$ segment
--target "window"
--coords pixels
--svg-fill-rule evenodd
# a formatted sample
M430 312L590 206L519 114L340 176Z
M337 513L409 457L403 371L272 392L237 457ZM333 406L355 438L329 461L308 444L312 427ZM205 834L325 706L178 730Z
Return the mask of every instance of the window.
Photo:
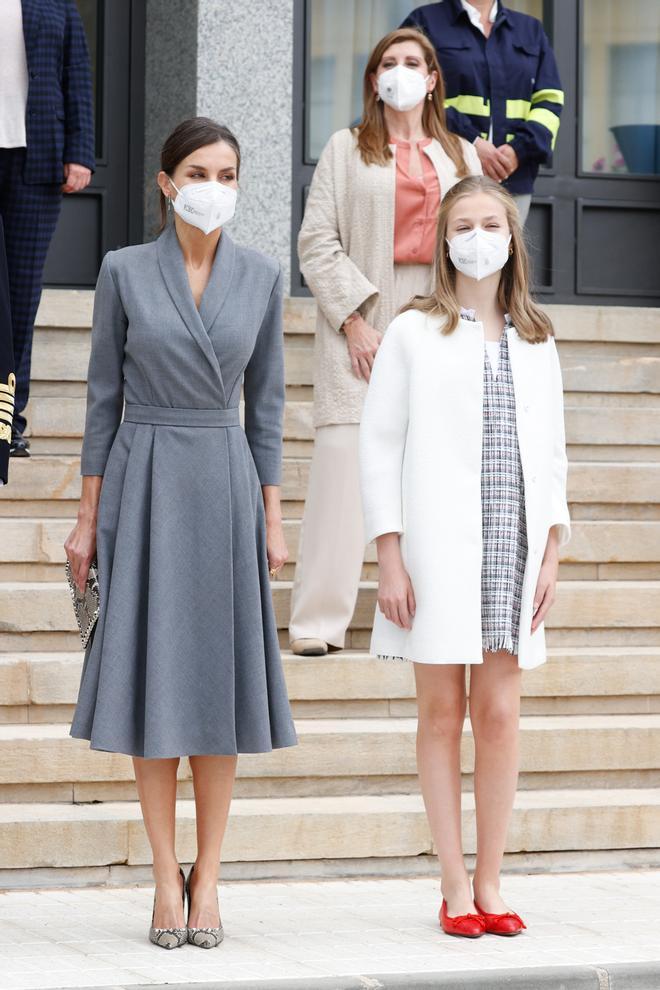
M583 172L613 174L660 174L660 6L656 0L595 0L584 0L583 29L582 141L581 164Z

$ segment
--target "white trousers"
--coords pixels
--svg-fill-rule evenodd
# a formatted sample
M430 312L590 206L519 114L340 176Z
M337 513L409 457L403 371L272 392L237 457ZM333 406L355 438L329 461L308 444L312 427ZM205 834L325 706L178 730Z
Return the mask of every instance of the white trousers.
M303 518L291 603L290 638L319 638L335 648L343 648L347 629L353 614L358 592L365 545L359 478L359 459L358 454L359 424L342 424L317 427L308 490Z
M342 649L356 604L365 549L359 474L359 423L318 426L316 433L293 587L289 631L291 641L301 638L319 638L334 648ZM397 309L416 294L424 294L430 291L431 270L428 265L396 265L394 270L396 305Z
M524 226L528 217L530 209L532 197L532 194L512 194L519 212L521 226Z

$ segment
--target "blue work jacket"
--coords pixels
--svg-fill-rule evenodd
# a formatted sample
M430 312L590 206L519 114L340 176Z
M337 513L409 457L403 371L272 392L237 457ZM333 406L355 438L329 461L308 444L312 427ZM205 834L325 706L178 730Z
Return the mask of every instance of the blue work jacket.
M479 136L487 139L492 122L492 141L497 146L510 142L518 157L519 167L503 184L510 192L518 194L531 193L540 163L550 163L557 135L564 97L552 48L539 20L528 15L513 11L498 3L497 15L488 38L472 23L460 0L442 0L416 8L400 26L420 28L435 46L445 82L447 119L449 129L472 142Z

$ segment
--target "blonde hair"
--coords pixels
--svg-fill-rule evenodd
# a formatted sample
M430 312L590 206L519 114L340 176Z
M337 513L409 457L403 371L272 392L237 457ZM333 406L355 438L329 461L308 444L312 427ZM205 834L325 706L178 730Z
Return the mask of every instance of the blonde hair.
M441 332L448 334L455 330L460 318L460 308L455 292L455 269L448 255L446 240L449 213L458 201L478 193L489 194L504 206L511 235L510 256L502 271L498 289L498 303L508 313L520 337L532 343L542 342L554 333L550 318L531 298L529 284L529 260L518 212L514 199L502 186L488 177L479 175L466 178L452 187L443 198L439 211L435 255L435 288L429 296L416 296L399 311L415 309L428 314L439 314L446 318Z
M434 47L425 35L415 28L404 28L392 31L378 42L370 55L364 72L363 89L363 113L361 121L357 128L357 144L363 162L368 165L374 164L384 166L392 159L392 152L389 146L387 128L385 123L383 103L377 99L370 77L375 74L385 52L393 45L407 41L415 42L422 50L428 71L437 73L437 83L431 94L431 100L425 99L422 120L424 130L427 135L437 139L456 167L457 176L465 176L469 174L459 137L449 132L446 124L445 103L445 85Z

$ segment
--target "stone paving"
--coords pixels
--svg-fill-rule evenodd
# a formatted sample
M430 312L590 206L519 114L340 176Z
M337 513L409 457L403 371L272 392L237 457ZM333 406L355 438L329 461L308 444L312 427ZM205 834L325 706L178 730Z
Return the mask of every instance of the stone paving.
M534 988L533 972L550 966L657 963L657 985L660 989L660 870L504 877L503 896L527 921L528 931L511 940L488 936L472 942L445 936L438 927L439 890L437 880L423 878L224 883L221 887L221 907L226 935L223 945L208 952L189 945L166 953L146 940L154 891L148 887L19 890L0 893L0 990L41 990L64 987L101 987L237 981L256 989L263 980L301 981L373 973L456 973L459 987L461 974L490 970L510 970L529 973L529 987Z

